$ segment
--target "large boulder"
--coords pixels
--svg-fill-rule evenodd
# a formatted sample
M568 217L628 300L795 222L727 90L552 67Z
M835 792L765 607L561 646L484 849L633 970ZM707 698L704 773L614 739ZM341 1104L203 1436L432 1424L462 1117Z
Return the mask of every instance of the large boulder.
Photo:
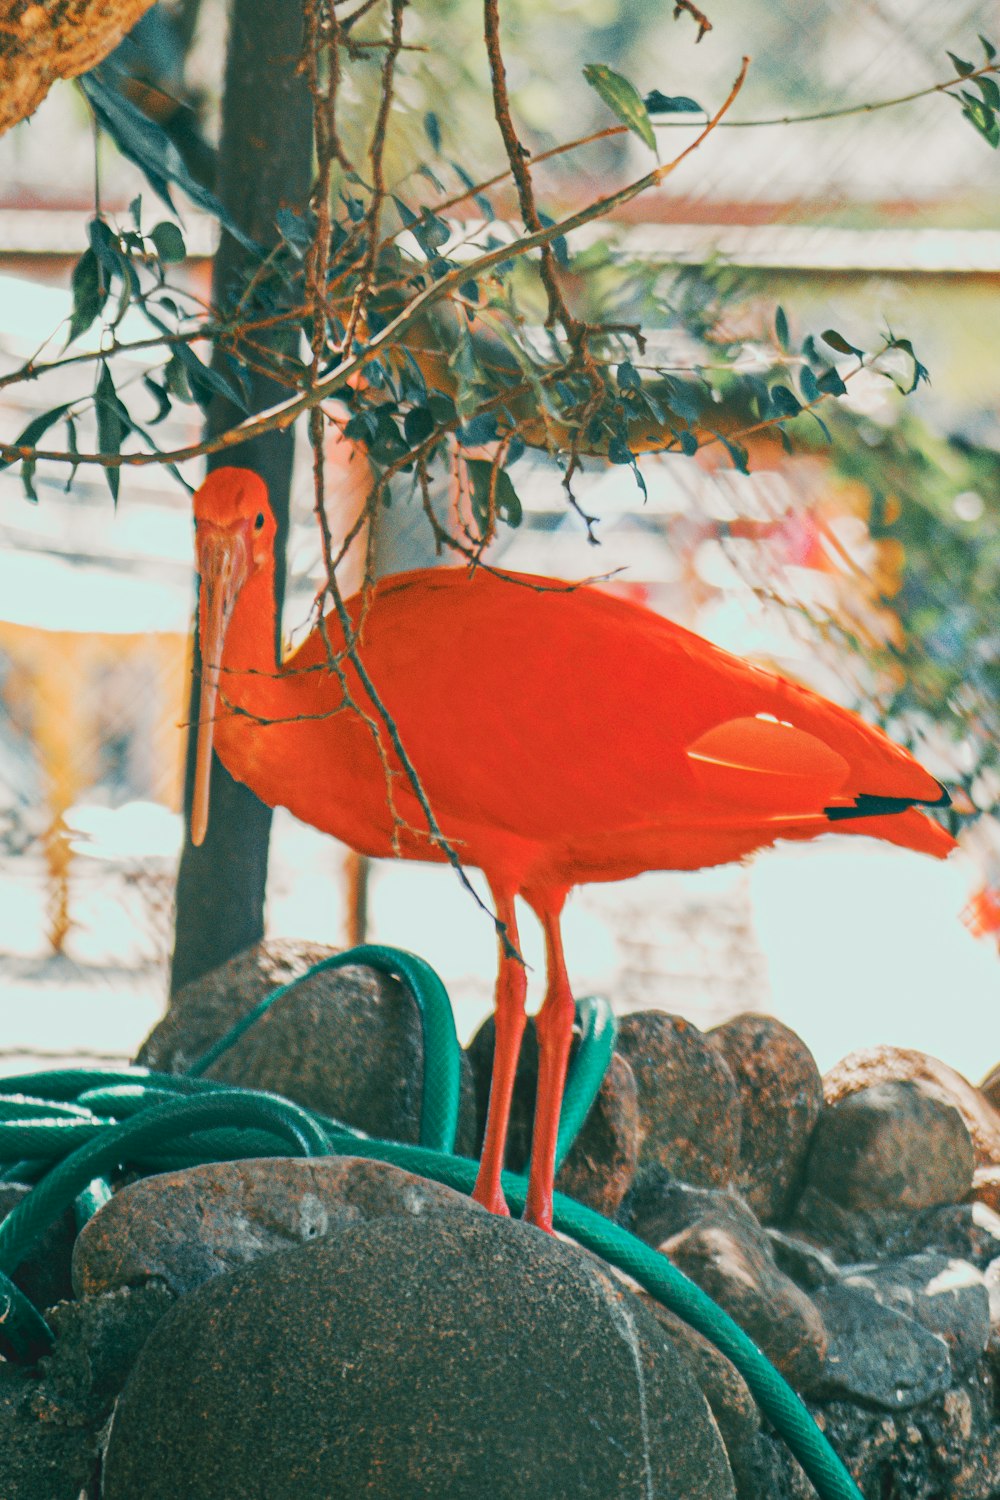
M355 1225L210 1281L179 1301L149 1338L116 1408L105 1463L103 1500L337 1500L365 1496L396 1500L514 1500L685 1496L683 1500L734 1500L732 1479L719 1431L685 1362L644 1306L587 1255L528 1226L480 1214L430 1214Z
M418 1007L404 984L374 969L353 966L313 974L283 997L207 1070L206 1076L246 1087L275 1092L378 1137L412 1143L418 1142L423 1080L423 1041ZM183 1072L275 988L288 983L336 950L291 941L259 943L181 989L172 999L169 1011L142 1044L136 1062L159 1071ZM471 1072L462 1059L462 1104L457 1148L461 1155L473 1153L474 1109Z

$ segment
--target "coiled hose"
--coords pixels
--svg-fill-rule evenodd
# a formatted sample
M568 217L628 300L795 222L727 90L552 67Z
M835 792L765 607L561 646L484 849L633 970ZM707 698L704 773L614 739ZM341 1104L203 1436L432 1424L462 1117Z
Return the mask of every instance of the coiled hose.
M0 1351L8 1359L31 1364L52 1348L52 1334L41 1314L10 1278L46 1226L71 1206L81 1224L111 1196L106 1175L125 1166L150 1172L207 1161L270 1155L359 1155L385 1161L469 1194L475 1182L477 1164L454 1154L459 1107L461 1053L448 994L436 973L416 955L377 945L365 945L321 961L290 984L279 987L235 1025L182 1076L144 1070L54 1070L5 1078L0 1112L0 1177L37 1183L0 1224ZM294 986L318 972L361 963L404 980L419 1007L425 1046L419 1146L378 1140L276 1095L231 1086L203 1077L209 1067ZM802 1466L822 1500L864 1500L846 1468L802 1402L749 1337L697 1285L641 1240L574 1200L554 1194L554 1226L633 1278L651 1295L711 1341L737 1367L759 1405ZM581 1039L567 1081L557 1142L556 1167L565 1159L596 1097L614 1049L616 1026L607 1002L591 998L577 1003ZM503 1189L513 1211L522 1212L528 1188L525 1177L504 1172Z

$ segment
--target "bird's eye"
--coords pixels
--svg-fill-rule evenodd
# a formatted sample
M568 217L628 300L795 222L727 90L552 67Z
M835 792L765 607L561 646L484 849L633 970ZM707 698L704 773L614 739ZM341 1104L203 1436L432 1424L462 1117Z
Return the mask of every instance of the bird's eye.
M256 517L254 524L254 530L259 531L263 529L265 518L263 513L259 512Z

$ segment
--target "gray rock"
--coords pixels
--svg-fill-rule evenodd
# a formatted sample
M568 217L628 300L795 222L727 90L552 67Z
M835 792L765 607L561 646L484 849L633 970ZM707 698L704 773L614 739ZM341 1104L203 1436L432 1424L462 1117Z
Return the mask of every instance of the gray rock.
M38 1388L33 1374L7 1363L0 1363L0 1477L5 1500L78 1500L82 1490L94 1480L98 1462L96 1434L81 1427L40 1420L33 1407Z
M925 1253L872 1265L845 1269L844 1280L846 1284L866 1291L882 1304L907 1315L944 1341L949 1352L954 1376L961 1378L969 1374L987 1347L990 1329L989 1293L983 1274L969 1263L936 1253Z
M5 1500L80 1500L80 1496L96 1495L102 1433L114 1401L137 1354L153 1326L174 1300L163 1287L150 1287L77 1303L59 1303L49 1316L57 1338L53 1354L32 1372L0 1360L0 1492Z
M633 1179L639 1153L639 1123L636 1081L628 1064L617 1052L613 1056L594 1104L554 1182L557 1190L612 1218ZM538 1070L538 1052L534 1018L528 1019L519 1056L508 1132L505 1165L511 1171L526 1173L530 1159ZM485 1130L495 1043L493 1016L484 1022L466 1050L474 1081L476 1112L476 1153L480 1151ZM575 1031L570 1056L571 1067L580 1039Z
M969 1227L969 1258L978 1266L984 1269L1000 1252L1000 1215L984 1203L977 1201L969 1205L962 1205L968 1208L971 1220Z
M994 1240L992 1224L978 1224L976 1214L985 1219L985 1205L949 1204L914 1212L899 1210L848 1210L816 1189L807 1185L788 1225L795 1234L830 1250L840 1262L859 1262L932 1250L984 1264L989 1260L989 1246L1000 1241Z
M984 1284L987 1290L990 1322L989 1348L994 1355L1000 1356L1000 1256L987 1265L984 1274Z
M917 1210L961 1201L971 1192L974 1163L973 1143L960 1113L922 1082L906 1080L881 1083L849 1095L824 1111L815 1130L807 1168L808 1183L848 1210Z
M31 1248L29 1255L16 1270L12 1279L39 1309L45 1309L72 1296L70 1267L76 1228L72 1212L67 1211L45 1227ZM4 1218L32 1191L26 1184L0 1182L0 1221Z
M771 1016L748 1013L736 1017L713 1029L707 1036L725 1058L737 1083L742 1107L742 1129L737 1185L759 1218L766 1223L781 1222L790 1211L801 1188L811 1137L824 1104L822 1079L812 1054L796 1033Z
M647 1243L657 1247L665 1240L709 1216L715 1221L731 1221L737 1226L749 1226L752 1232L760 1227L755 1215L745 1200L732 1190L696 1187L672 1177L662 1169L648 1171L642 1183L634 1186L623 1201L619 1214L619 1222Z
M892 1415L840 1401L828 1403L816 1414L839 1453L850 1455L850 1468L864 1496L879 1500L885 1495L897 1500L993 1500L1000 1490L1000 1430L995 1417L997 1393L995 1381L980 1368L971 1378L921 1406ZM784 1500L784 1490L766 1491L767 1500Z
M799 1238L773 1228L767 1228L766 1233L771 1252L779 1268L804 1290L811 1291L815 1288L841 1279L842 1273L833 1258L820 1249Z
M288 993L214 1063L205 1076L276 1093L381 1138L417 1143L423 1078L423 1046L418 1007L403 984L366 967L351 967L317 974ZM166 1015L142 1045L136 1060L152 1069L182 1073L275 987L287 983L334 950L300 942L261 942L175 994ZM471 1074L463 1057L461 1113L457 1148L461 1154L473 1154L474 1106Z
M719 1050L690 1021L658 1011L641 1011L624 1016L620 1022L618 1048L633 1070L638 1090L640 1145L636 1182L641 1184L652 1170L661 1169L693 1185L719 1187L732 1182L738 1169L741 1135L741 1103L733 1073Z
M812 1298L823 1320L829 1340L818 1394L843 1397L891 1411L914 1407L948 1390L952 1383L952 1366L945 1343L910 1317L884 1304L862 1287L836 1283L815 1289Z
M122 1189L86 1224L77 1241L73 1261L73 1281L79 1295L88 1295L156 1279L179 1295L224 1272L348 1226L389 1215L414 1217L432 1210L480 1214L484 1212L467 1197L448 1188L385 1163L364 1158L328 1157L315 1159L269 1158L207 1164L146 1178Z
M640 1291L635 1294L665 1331L673 1344L684 1357L709 1405L720 1430L737 1483L737 1496L739 1500L738 1470L746 1465L746 1456L753 1447L761 1427L761 1416L756 1403L739 1371L710 1341L653 1298Z
M174 1303L174 1294L161 1284L152 1283L138 1288L121 1288L103 1295L60 1304L52 1310L49 1320L56 1338L53 1354L40 1364L43 1377L37 1387L32 1409L38 1420L96 1428L106 1420L130 1370L151 1331Z
M704 1399L683 1360L639 1301L576 1250L527 1226L484 1215L430 1214L357 1225L208 1282L178 1303L149 1339L115 1410L105 1464L103 1500L281 1500L371 1496L394 1500L491 1500L683 1497L687 1500L732 1500L734 1490L722 1442Z
M823 1321L809 1297L778 1269L770 1252L766 1235L760 1226L738 1223L729 1217L716 1218L707 1215L660 1245L661 1253L706 1291L752 1338L795 1388L806 1393L816 1388L824 1363L827 1341Z

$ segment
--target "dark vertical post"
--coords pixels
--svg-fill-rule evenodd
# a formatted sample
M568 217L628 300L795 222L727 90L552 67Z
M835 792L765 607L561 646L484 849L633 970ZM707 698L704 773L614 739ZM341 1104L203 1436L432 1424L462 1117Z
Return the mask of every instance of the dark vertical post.
M312 177L312 111L308 88L298 68L303 42L303 11L299 0L233 0L226 71L217 190L226 208L247 234L267 251L276 243L275 216L280 208L306 209ZM209 829L203 846L194 849L187 834L179 870L171 993L262 937L271 812L248 789L232 780L216 758L212 769ZM276 568L279 622L284 576L293 452L293 433L269 433L209 460L209 466L236 465L253 469L265 479L278 525ZM224 230L213 267L213 304L223 307L238 295L253 267L248 253ZM288 394L286 388L256 373L248 374L252 411L264 410ZM215 433L239 420L242 414L223 398L214 399L208 415L208 433ZM189 811L193 782L193 732L189 736L184 812ZM191 723L196 717L199 660L196 641ZM288 335L273 335L273 348Z

